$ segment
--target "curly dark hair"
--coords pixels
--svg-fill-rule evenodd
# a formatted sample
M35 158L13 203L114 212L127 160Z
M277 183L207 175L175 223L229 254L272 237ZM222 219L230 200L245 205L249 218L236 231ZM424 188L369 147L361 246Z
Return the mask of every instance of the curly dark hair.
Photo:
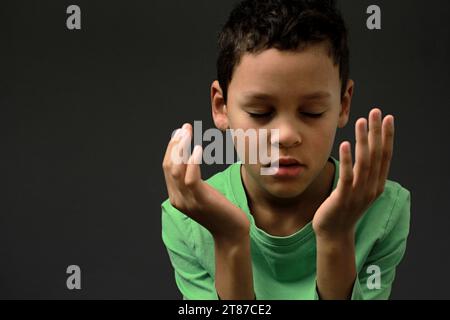
M239 63L242 56L246 53L251 53L255 54L267 49L274 48L281 50L301 50L311 44L327 41L329 48L329 54L335 65L339 64L340 79L342 84L341 93L343 98L349 77L349 64L348 31L340 12L336 7L336 0L244 0L236 5L232 11L218 38L219 54L217 61L217 77L222 89L225 102L227 102L227 92L235 68Z

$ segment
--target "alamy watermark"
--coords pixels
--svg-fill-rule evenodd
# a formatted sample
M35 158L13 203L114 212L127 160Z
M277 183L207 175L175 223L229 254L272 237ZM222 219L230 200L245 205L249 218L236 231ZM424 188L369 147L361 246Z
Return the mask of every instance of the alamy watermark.
M66 12L69 15L66 20L66 25L67 29L72 30L80 30L81 28L81 8L77 5L71 5L67 7Z
M377 265L369 265L367 268L366 272L369 276L370 273L370 275L367 279L366 285L369 290L380 290L381 288L381 268Z
M68 15L66 19L66 25L67 29L72 30L81 30L81 10L80 6L76 5L69 5L66 9L66 14ZM377 5L371 5L367 8L366 12L369 16L366 21L366 25L367 29L372 30L381 30L381 8Z
M71 265L67 267L66 272L66 273L70 275L68 276L66 281L66 285L69 290L81 290L81 268L77 265Z
M193 132L193 139L194 145L202 145L203 142L210 142L204 149L201 157L193 159L193 163L198 164L204 163L209 165L214 164L232 164L235 162L234 155L234 147L240 161L245 164L261 164L260 175L273 175L277 173L279 166L279 129L249 129L245 130L241 129L227 129L225 141L221 130L214 128L207 129L203 134L201 121L194 121ZM183 142L183 138L187 133L180 128L172 133L172 138L176 135L180 135L182 144L179 149L172 149L171 158L172 162L176 164L187 164L192 153L191 139Z

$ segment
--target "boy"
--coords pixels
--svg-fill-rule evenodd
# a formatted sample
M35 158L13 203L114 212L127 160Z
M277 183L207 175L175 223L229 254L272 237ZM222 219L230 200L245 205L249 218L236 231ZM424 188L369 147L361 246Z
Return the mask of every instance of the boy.
M163 166L169 197L162 205L162 237L175 271L176 283L184 299L385 299L389 297L397 266L404 255L409 228L410 192L399 184L387 178L393 151L394 117L390 114L383 119L381 109L372 109L367 120L361 117L355 124L356 145L354 167L350 142L343 142L339 149L339 161L330 156L337 128L343 128L348 121L354 84L349 78L349 58L346 27L333 1L313 0L245 0L234 8L219 38L218 79L211 86L212 112L215 124L220 129L278 129L279 169L276 175L261 175L259 170L267 164L235 163L206 181L202 181L198 161L202 155L201 147L195 147L188 163L175 164L171 156L191 142L192 126L186 123L169 142Z

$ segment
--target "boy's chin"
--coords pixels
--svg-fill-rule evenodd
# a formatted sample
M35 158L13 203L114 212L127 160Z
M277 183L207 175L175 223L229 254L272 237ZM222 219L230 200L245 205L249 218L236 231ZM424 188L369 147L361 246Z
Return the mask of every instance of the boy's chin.
M291 199L295 198L299 196L304 192L304 188L303 184L299 183L292 183L286 184L287 183L278 185L274 184L268 185L266 190L270 193L273 197L283 199Z

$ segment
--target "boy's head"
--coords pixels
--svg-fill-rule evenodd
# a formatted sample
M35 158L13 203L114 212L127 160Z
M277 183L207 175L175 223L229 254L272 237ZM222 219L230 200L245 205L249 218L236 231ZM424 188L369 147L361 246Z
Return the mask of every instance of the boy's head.
M238 65L243 55L247 53L256 54L270 48L276 48L283 51L302 49L311 44L328 41L329 54L335 64L339 66L339 72L342 85L341 93L344 94L349 76L349 53L346 26L333 0L246 0L238 4L231 13L228 20L219 36L219 56L217 62L217 77L223 91L225 103L227 102L228 87L232 79L234 70Z
M353 92L353 83L349 78L349 55L346 26L333 1L320 0L244 0L234 8L219 37L219 55L217 63L218 79L212 84L211 93L213 115L216 126L221 129L279 129L279 152L282 157L286 156L293 157L305 165L305 171L295 178L284 179L268 176L260 176L260 165L244 164L250 182L277 197L290 198L301 195L322 173L332 149L337 128L343 128L348 121L351 99Z

